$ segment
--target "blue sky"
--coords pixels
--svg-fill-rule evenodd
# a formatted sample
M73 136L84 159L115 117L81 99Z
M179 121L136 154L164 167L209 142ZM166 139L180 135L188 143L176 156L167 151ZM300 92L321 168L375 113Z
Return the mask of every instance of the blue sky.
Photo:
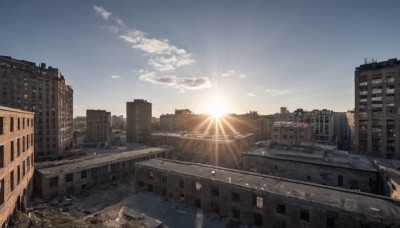
M0 55L6 55L39 63L44 61L49 66L58 67L64 75L67 83L74 88L74 116L84 115L86 109L105 109L117 115L125 115L126 102L141 98L153 103L153 117L165 113L173 113L175 109L189 108L196 113L209 113L210 103L215 103L229 113L245 113L251 110L263 114L277 113L282 105L292 111L298 107L309 110L326 108L336 111L346 111L354 107L354 68L363 63L365 57L374 58L380 61L400 57L399 1L235 1L183 1L132 1L128 0L112 1L34 1L0 1Z

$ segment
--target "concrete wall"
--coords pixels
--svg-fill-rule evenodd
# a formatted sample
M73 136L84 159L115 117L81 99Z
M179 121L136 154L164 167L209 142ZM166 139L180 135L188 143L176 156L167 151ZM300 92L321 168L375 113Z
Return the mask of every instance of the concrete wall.
M342 168L334 166L321 165L310 163L288 160L272 158L264 156L248 154L243 154L243 170L280 177L309 182L348 189L358 189L364 192L373 193L378 193L378 172L368 171L356 169ZM339 187L338 182L339 175L343 177L343 185Z

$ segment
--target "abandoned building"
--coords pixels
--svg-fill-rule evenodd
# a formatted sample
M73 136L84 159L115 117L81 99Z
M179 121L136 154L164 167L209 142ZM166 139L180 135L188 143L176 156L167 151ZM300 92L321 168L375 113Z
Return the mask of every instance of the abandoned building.
M254 136L252 133L242 134L228 134L230 135L222 134L221 135L202 133L198 133L179 132L175 133L153 133L151 136L151 145L166 145L173 146L175 149L172 154L172 158L187 161L232 168L241 168L241 153L254 145Z
M264 175L243 171L187 162L159 159L153 159L136 164L136 184L145 190L159 194L170 199L180 201L207 211L211 211L223 216L245 223L259 225L266 227L391 227L400 226L400 201L387 197L310 183Z
M135 174L134 164L138 162L155 158L167 158L173 149L169 147L159 148L154 147L136 150L112 153L101 155L88 156L68 161L49 162L45 162L37 165L35 173L35 188L40 194L43 199L50 199L67 195L78 194L94 186L102 184L108 183L126 178Z
M34 171L34 113L0 106L0 223L1 227L5 227L12 218L15 211L18 210L24 211L33 189L32 179Z
M309 142L314 140L314 126L311 125L306 123L281 122L274 122L272 130L273 130L272 134L272 138L278 142L287 143L304 141Z
M360 155L354 155L344 151L324 149L313 146L291 145L291 148L273 147L269 147L254 148L243 153L243 170L269 175L320 184L330 186L356 190L375 194L378 193L378 171L368 157Z
M382 190L383 194L394 199L400 199L400 162L399 160L389 159L376 159L374 162L378 168L381 178L380 177L381 182L380 185L382 186Z

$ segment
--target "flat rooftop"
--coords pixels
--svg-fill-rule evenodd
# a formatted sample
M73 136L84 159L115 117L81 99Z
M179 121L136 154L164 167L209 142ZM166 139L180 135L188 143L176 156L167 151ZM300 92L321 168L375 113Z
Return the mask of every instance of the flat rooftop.
M281 127L290 128L288 127L295 128L307 128L312 127L309 124L305 123L297 123L285 121L283 122L275 122L273 125L273 127Z
M252 133L236 134L211 134L207 133L187 132L175 132L169 133L159 132L157 133L153 133L150 135L155 136L166 136L179 138L186 139L207 140L220 141L233 141L238 139L242 139L247 137L253 135Z
M276 159L288 160L298 162L314 164L328 166L361 170L368 171L377 171L377 170L373 163L369 160L367 156L361 155L348 154L346 151L330 150L325 150L314 147L312 152L307 152L303 151L282 149L274 148L260 148L252 149L242 154L247 155L245 154L252 155Z
M288 198L298 198L296 199L327 205L347 211L381 218L399 222L400 208L400 201L391 199L388 197L379 196L365 193L304 182L292 180L254 173L200 164L162 159L153 159L136 163L136 167L141 166L155 169L164 170L170 173L174 173L207 179L214 182L218 181L227 184L243 188L255 190L262 194L276 194Z
M91 167L95 167L101 164L107 164L113 162L117 162L121 160L125 160L131 158L142 155L145 155L169 150L172 148L160 148L152 147L143 149L127 151L111 153L95 156L97 155L87 156L69 161L65 161L65 162L58 165L49 164L50 167L46 167L46 164L39 164L39 167L37 167L38 172L48 175L55 174L62 172L71 170L90 169Z

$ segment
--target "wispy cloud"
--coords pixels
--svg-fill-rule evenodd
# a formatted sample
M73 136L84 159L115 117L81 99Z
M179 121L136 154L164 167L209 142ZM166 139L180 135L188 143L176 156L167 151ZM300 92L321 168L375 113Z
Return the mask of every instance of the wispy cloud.
M113 79L119 79L121 77L117 75L111 75L110 77Z
M272 96L277 96L287 94L290 92L287 90L271 89L266 89L265 92L266 92Z
M223 77L227 77L236 76L240 78L243 78L248 77L246 75L239 72L235 72L234 70L230 70L230 71L225 72L220 75Z
M109 12L102 7L100 6L94 6L94 9L98 15L99 14L104 20L108 20L111 16L112 15L111 12Z
M159 76L154 72L146 72L142 71L139 77L140 80L162 85L170 87L173 87L182 90L191 90L207 88L212 86L213 85L209 79L208 77L178 77L173 75Z
M115 16L104 8L100 6L94 6L94 10L105 20L111 23L111 25L103 25L101 28L108 30L118 35L118 37L127 43L130 44L133 49L140 51L148 57L147 65L155 70L149 71L147 73L139 72L139 77L141 80L173 87L181 89L199 89L209 87L213 85L208 77L187 77L169 76L171 75L163 76L158 74L168 72L168 74L180 67L193 64L195 61L190 54L184 49L171 44L169 40L151 37L144 32L139 30L130 28L125 24L123 20Z
M246 95L251 97L255 97L256 95L253 93L247 93Z

